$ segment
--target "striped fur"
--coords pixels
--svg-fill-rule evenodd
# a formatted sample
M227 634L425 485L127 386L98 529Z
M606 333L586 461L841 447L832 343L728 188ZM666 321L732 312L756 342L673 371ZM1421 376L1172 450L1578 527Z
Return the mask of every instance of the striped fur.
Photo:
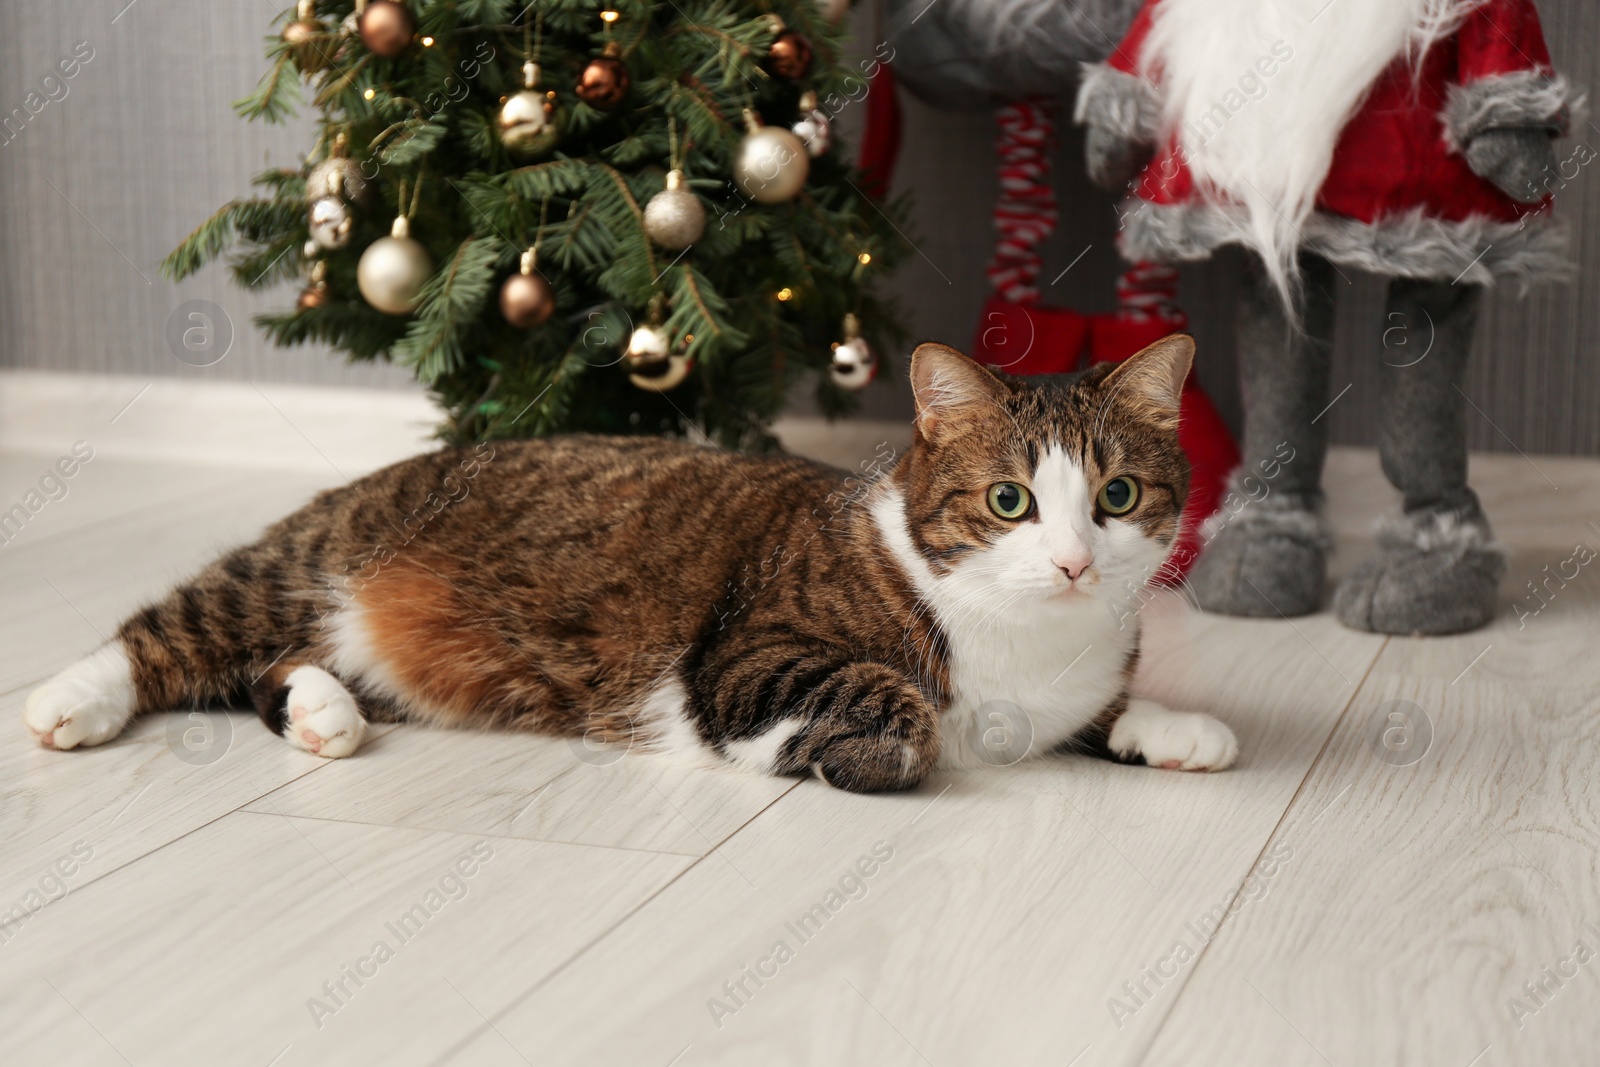
M913 359L919 421L910 453L862 478L793 457L749 457L657 438L572 437L488 444L418 456L319 497L124 622L96 674L73 675L79 690L114 674L120 649L134 695L106 701L122 718L203 702L252 701L268 726L306 750L332 756L355 751L366 718L558 733L673 751L688 749L772 774L813 772L841 788L872 791L915 785L951 746L940 720L974 698L968 664L983 661L984 648L950 648L952 633L970 646L988 632L942 598L979 560L1020 546L1023 523L1000 520L984 501L995 481L1029 482L1048 452L1091 483L1128 473L1145 488L1139 510L1112 525L1147 563L1139 574L1103 557L1075 582L1043 564L1055 585L1029 594L998 590L988 608L1016 601L1005 622L1043 649L1053 633L1089 634L1106 649L1028 715L1048 726L1039 751L1077 742L1104 754L1137 653L1137 630L1107 604L1143 584L1176 536L1187 477L1171 411L1192 347L1185 338L1157 354L1054 381L997 378L951 350L925 345ZM30 697L26 721L45 744L68 748L121 727L114 716L74 730L60 679ZM345 690L362 714L340 712Z

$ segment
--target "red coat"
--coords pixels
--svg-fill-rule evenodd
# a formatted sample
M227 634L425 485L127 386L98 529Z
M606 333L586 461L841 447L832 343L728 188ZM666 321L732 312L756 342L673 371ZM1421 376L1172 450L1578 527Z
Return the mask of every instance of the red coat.
M1565 128L1567 89L1554 73L1532 0L1489 0L1468 15L1454 36L1436 43L1424 57L1420 75L1401 57L1384 72L1342 132L1306 232L1306 246L1336 261L1389 274L1455 278L1468 271L1468 281L1485 282L1496 276L1534 277L1564 261L1559 233L1549 226L1548 195L1542 203L1520 204L1470 169L1461 148L1473 135L1493 126L1547 126L1558 132ZM1133 187L1122 242L1128 258L1166 261L1202 258L1214 248L1235 238L1224 221L1230 205L1202 203L1176 136L1160 147ZM1139 63L1158 0L1148 0L1105 67L1139 82L1140 91L1160 94ZM1090 71L1085 92L1124 92L1130 83ZM1080 120L1090 101L1079 99ZM1147 101L1145 115L1156 113Z

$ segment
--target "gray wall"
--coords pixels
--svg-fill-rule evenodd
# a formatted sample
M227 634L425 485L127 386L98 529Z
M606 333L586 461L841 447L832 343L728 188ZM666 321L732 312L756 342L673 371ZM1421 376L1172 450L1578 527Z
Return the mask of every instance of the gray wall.
M134 0L26 3L0 2L0 117L21 106L80 41L92 47L95 55L13 139L0 147L0 365L118 374L359 384L404 384L409 377L388 367L351 366L319 349L272 349L250 325L253 314L291 305L297 293L290 286L261 298L234 289L220 264L176 286L160 277L158 263L195 225L228 200L248 194L250 177L270 167L294 165L314 139L305 120L284 127L243 123L229 105L252 90L265 67L262 44L274 18L291 0ZM192 299L210 300L223 309L234 328L231 352L214 366L195 368L175 358L166 341L166 321L181 304Z
M241 295L216 268L176 286L161 279L155 265L207 212L246 190L249 176L269 166L290 164L311 143L305 126L246 125L233 116L229 102L251 90L262 69L261 40L286 0L135 0L91 0L81 3L0 5L0 114L19 106L80 40L91 44L96 55L0 154L0 365L92 372L361 384L404 384L407 377L384 367L351 367L317 349L279 350L267 347L248 322L253 313L294 300L288 287L263 299ZM1470 415L1474 448L1600 454L1600 197L1592 164L1561 194L1558 211L1573 227L1582 270L1577 285L1530 293L1497 292L1487 303L1467 392L1485 415ZM996 192L992 120L986 112L942 113L907 98L905 139L896 184L917 194L914 254L893 282L916 336L967 343L987 292L983 271L994 238L988 217ZM1088 246L1089 252L1046 294L1049 301L1088 310L1109 310L1117 271L1112 200L1081 177L1081 144L1069 129L1058 152L1056 174L1064 221L1047 249L1043 279L1052 279ZM1354 276L1340 310L1335 390L1354 385L1329 416L1337 441L1371 442L1383 292L1377 279ZM1231 421L1239 416L1230 352L1238 260L1226 256L1185 272L1182 296L1201 346L1200 377ZM1582 84L1600 87L1600 6L1589 0L1542 0L1545 29L1559 67ZM173 356L165 339L166 321L180 303L208 299L225 309L235 331L232 352L214 367L192 368ZM910 411L903 385L885 382L868 391L865 413L898 418ZM873 49L870 12L856 12L862 53ZM1600 149L1600 128L1585 124L1576 137ZM840 122L848 133L860 108Z

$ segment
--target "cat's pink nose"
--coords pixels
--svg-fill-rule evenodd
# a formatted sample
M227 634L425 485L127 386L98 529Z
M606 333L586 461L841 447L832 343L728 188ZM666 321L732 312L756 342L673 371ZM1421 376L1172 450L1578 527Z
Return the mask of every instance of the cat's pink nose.
M1075 581L1081 577L1093 563L1092 557L1086 554L1063 557L1056 557L1052 560L1058 568L1065 573L1068 578Z

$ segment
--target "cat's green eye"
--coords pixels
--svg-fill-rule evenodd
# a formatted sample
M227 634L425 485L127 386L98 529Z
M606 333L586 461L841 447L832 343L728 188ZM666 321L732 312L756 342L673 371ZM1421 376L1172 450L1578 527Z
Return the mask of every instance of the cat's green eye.
M1023 486L1012 482L1002 482L991 486L987 494L988 505L997 516L1009 520L1020 520L1029 514L1032 509L1032 500L1030 491Z
M1097 499L1098 506L1106 513L1115 516L1127 514L1138 504L1140 496L1139 486L1131 477L1120 476L1111 480L1101 489Z

